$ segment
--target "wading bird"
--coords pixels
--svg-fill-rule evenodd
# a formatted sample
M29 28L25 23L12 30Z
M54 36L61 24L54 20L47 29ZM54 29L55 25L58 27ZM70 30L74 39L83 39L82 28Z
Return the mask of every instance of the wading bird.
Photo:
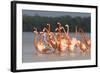
M43 43L42 38L43 32L40 32L40 36L38 40L38 35L37 28L33 28L34 32L33 30L34 36L33 45L34 45L38 53L42 54L47 53L48 49Z
M61 50L61 40L62 36L61 38L61 32L62 28L61 23L57 22L57 28L54 30L57 32L56 35L56 52L57 50L60 54Z
M77 44L77 27L76 25L74 37L70 38L69 41L69 45L68 50L70 54L70 55L74 55L75 51L75 48Z
M80 35L80 40L78 42L80 49L83 54L85 54L90 50L91 44L91 40L90 39L86 37L86 35L82 29L81 28L79 29Z

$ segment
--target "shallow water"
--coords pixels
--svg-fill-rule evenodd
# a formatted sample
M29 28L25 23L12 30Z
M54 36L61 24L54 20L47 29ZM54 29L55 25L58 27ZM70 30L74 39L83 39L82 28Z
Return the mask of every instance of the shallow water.
M53 61L62 61L67 60L65 61L70 60L82 60L91 59L91 57L90 53L86 54L85 56L80 53L80 49L78 48L76 48L75 55L72 56L67 53L69 52L64 53L64 55L54 54L38 54L40 55L36 54L36 50L33 44L33 40L34 36L32 32L23 32L22 37L22 62L26 63L31 62L38 62ZM70 35L72 38L74 34L72 33L70 33ZM90 34L88 33L85 35L90 36ZM78 37L79 39L79 34Z

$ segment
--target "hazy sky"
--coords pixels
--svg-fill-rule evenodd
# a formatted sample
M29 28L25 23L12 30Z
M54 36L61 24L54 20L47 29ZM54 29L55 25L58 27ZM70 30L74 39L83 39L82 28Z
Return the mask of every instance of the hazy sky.
M55 17L68 15L74 17L78 16L83 17L87 17L92 15L89 13L84 13L80 12L82 13L78 12L65 12L51 11L46 11L32 10L23 10L22 13L24 15L32 16L36 15L45 16L52 17L50 16Z

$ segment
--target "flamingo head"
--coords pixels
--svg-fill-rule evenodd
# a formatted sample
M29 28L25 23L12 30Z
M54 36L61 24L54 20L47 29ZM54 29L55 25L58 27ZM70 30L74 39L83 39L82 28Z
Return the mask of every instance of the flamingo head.
M47 24L47 28L50 28L50 24Z
M57 22L57 26L58 28L61 27L61 23L59 22Z
M67 25L66 23L65 27L69 27L68 23Z
M38 32L36 31L33 32L36 34L38 34Z
M37 28L34 27L32 28L33 32L38 30L37 29Z
M46 24L49 26L50 26L50 24Z
M59 23L58 21L57 24L61 25L60 21Z

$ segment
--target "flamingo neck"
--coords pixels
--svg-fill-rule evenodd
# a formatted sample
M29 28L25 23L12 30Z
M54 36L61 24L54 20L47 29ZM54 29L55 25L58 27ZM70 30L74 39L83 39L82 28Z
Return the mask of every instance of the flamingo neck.
M69 26L67 26L67 36L69 33Z

